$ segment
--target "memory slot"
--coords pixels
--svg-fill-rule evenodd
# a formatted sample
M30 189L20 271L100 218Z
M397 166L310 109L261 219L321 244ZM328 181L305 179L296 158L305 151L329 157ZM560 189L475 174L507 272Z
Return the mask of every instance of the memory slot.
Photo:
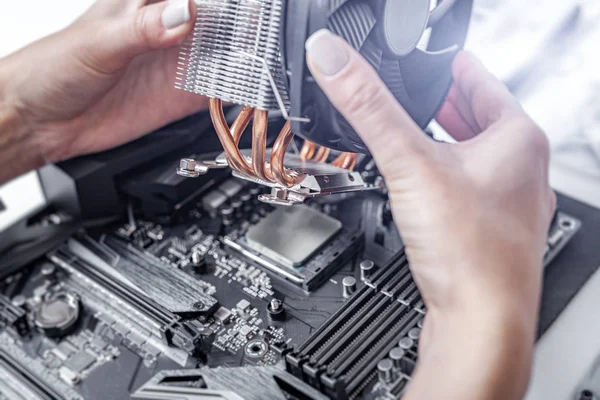
M343 377L346 387L346 393L353 393L369 375L375 373L379 361L388 354L391 349L395 347L400 339L405 336L411 328L415 326L421 316L416 310L410 310L408 313L391 326L387 327L387 331L378 343L373 345L368 354L348 373Z
M396 286L399 282L403 280L407 277L410 277L410 270L408 264L401 264L401 266L394 275L391 276L388 281L384 284L377 287L381 291L388 291L392 288Z
M331 364L336 362L334 361L344 357L348 351L351 351L352 345L363 339L373 327L379 325L387 320L388 315L391 313L398 303L393 302L391 298L382 294L378 294L376 303L370 308L365 310L358 321L346 330L343 335L337 337L325 351L311 358L311 363L320 366L327 365L329 369Z
M328 341L331 339L332 334L340 329L363 307L371 300L377 291L369 286L364 286L354 295L333 315L322 325L299 347L297 352L298 356L310 356Z
M365 332L364 339L355 343L354 345L348 348L344 357L340 357L339 361L330 365L327 371L331 377L338 378L362 367L363 363L363 358L371 354L379 354L377 344L381 342L384 338L390 335L394 335L394 329L401 325L406 321L402 318L408 311L407 307L394 301L394 306L390 308L386 315L385 319L388 323L379 324L372 326L369 332Z
M370 283L377 288L380 288L382 284L387 283L392 276L403 266L407 264L407 259L403 250L394 256L387 264L387 265L378 269L377 271L369 280Z

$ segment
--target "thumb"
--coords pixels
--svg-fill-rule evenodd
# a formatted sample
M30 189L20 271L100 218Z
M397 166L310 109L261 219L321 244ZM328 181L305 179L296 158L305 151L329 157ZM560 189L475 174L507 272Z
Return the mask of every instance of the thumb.
M363 58L345 41L324 28L313 34L306 42L308 65L314 78L336 108L354 128L369 149L383 173L391 165L396 165L401 159L410 161L411 157L428 153L433 143L427 139L421 130L393 96L367 61Z
M100 25L96 37L86 47L89 53L89 59L94 61L101 71L110 72L118 71L127 66L135 56L155 50L171 48L181 44L193 28L193 21L196 9L194 1L186 0L170 0L144 6L133 12L99 21L94 21Z

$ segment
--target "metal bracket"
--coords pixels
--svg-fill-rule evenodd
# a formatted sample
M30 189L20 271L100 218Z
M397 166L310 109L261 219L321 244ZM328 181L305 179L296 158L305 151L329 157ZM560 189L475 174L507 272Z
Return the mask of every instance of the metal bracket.
M207 173L211 169L219 169L228 167L227 161L223 162L219 159L212 161L208 160L204 161L199 161L189 158L185 158L180 160L179 166L177 170L177 174L184 177L192 178L196 178Z

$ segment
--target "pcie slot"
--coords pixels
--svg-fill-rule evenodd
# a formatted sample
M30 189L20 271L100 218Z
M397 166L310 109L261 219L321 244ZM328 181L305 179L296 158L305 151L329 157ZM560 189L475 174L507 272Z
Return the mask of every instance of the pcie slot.
M298 356L310 356L316 351L325 343L333 337L332 333L343 327L355 314L359 310L376 294L376 290L368 286L363 286L335 313L322 325L312 334L310 338L299 347L298 352Z
M377 363L381 360L381 355L387 355L392 348L396 346L399 340L406 335L411 328L415 325L420 317L420 315L416 310L412 310L391 327L389 327L387 332L378 343L373 346L369 352L368 356L369 360L364 359L351 370L353 371L348 373L342 378L346 384L346 392L350 393L354 392L356 388L376 370Z
M400 304L392 301L390 297L383 294L377 294L378 302L364 314L363 318L358 321L340 337L333 342L331 348L320 358L310 361L319 366L327 366L328 370L333 367L334 368L339 364L339 360L343 360L345 356L351 353L358 343L366 337L371 329L387 319L389 315Z

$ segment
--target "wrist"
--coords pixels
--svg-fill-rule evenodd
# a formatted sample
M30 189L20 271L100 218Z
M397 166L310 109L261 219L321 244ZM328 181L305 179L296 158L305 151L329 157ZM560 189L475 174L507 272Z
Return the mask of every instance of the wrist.
M536 324L526 318L525 314L515 315L511 309L489 308L476 311L473 308L460 313L439 313L428 311L420 345L420 358L406 399L440 398L468 400L473 399L520 399L524 395L529 378ZM433 380L437 381L434 387L429 383Z
M11 75L7 67L10 61L3 59L0 63L0 162L3 166L0 170L0 184L6 181L30 170L42 166L45 162L39 143L36 143L34 132L23 111L19 106L17 98L13 95L14 91L11 89L10 80Z

